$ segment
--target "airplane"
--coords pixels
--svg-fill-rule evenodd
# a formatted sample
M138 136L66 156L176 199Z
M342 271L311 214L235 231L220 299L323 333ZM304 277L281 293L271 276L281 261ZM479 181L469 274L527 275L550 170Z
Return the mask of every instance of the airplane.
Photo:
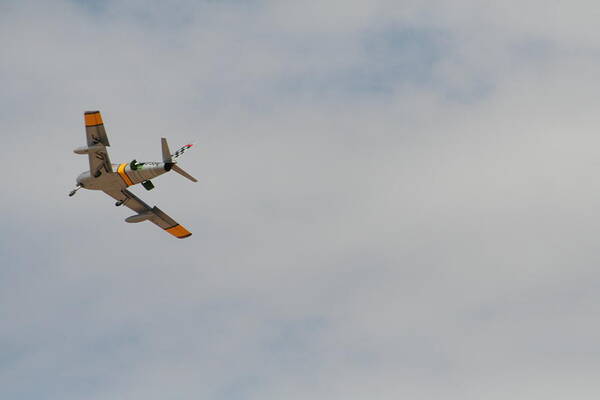
M107 150L110 145L106 133L100 111L85 111L84 117L87 141L87 145L74 149L74 153L83 155L87 153L89 160L89 170L82 173L77 177L75 189L70 192L68 196L72 196L81 188L102 191L116 200L115 206L124 205L137 213L124 220L129 223L136 223L144 221L150 221L175 237L183 239L193 234L157 207L150 207L126 188L140 183L148 191L155 187L150 180L170 171L174 171L195 183L197 179L192 176L178 166L175 160L193 145L188 143L171 155L166 138L161 138L162 156L163 162L138 162L134 160L129 163L111 164Z

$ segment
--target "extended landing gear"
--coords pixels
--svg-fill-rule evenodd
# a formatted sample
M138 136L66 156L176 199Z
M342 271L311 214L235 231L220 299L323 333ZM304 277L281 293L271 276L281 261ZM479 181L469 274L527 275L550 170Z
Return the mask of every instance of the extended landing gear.
M116 202L115 205L116 206L118 207L119 206L123 205L125 201L126 200L120 200Z
M76 188L69 193L69 197L71 197L83 186L78 185Z
M154 184L149 180L147 180L142 182L142 186L147 190L151 190L155 187Z

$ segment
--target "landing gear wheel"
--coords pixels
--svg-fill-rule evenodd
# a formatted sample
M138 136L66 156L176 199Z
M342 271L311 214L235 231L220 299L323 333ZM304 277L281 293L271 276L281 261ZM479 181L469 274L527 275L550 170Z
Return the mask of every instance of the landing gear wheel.
M117 207L122 205L124 202L125 201L118 201L115 203L115 207L116 205Z

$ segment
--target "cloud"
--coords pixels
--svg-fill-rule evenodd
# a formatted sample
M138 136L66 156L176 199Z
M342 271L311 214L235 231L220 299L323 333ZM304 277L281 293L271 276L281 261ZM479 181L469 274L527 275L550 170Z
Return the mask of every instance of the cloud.
M51 5L33 0L0 6L0 66L2 138L4 230L0 235L0 395L9 398L245 398L507 398L591 398L599 392L593 380L599 363L596 348L597 324L595 213L599 191L596 184L597 44L591 32L595 5L579 2L552 6L531 0L519 5L482 5L476 2L293 2L55 2ZM84 141L81 112L100 108L110 137L112 162L159 159L159 138L166 135L173 146L195 139L198 146L184 156L182 165L201 180L195 186L175 175L156 180L156 190L137 193L150 204L156 204L195 233L190 239L176 241L148 224L124 224L129 213L103 194L82 190L73 199L65 196L88 161L70 152Z

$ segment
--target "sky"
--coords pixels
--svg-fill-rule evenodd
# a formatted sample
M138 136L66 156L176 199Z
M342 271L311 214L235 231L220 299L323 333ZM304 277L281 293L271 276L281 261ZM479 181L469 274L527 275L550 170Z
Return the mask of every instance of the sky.
M597 399L600 394L600 317L599 180L600 37L597 33L599 2L431 0L327 0L316 2L253 0L156 1L0 0L0 156L3 162L0 245L0 398L5 399L302 399ZM77 175L88 168L87 159L71 151L85 143L83 111L101 110L115 162L160 160L160 137L167 137L172 148L195 141L179 164L200 180L194 184L173 173L155 179L155 190L132 189L151 206L155 204L194 233L189 239L177 240L148 223L124 224L131 212L100 192L82 190L69 199Z

